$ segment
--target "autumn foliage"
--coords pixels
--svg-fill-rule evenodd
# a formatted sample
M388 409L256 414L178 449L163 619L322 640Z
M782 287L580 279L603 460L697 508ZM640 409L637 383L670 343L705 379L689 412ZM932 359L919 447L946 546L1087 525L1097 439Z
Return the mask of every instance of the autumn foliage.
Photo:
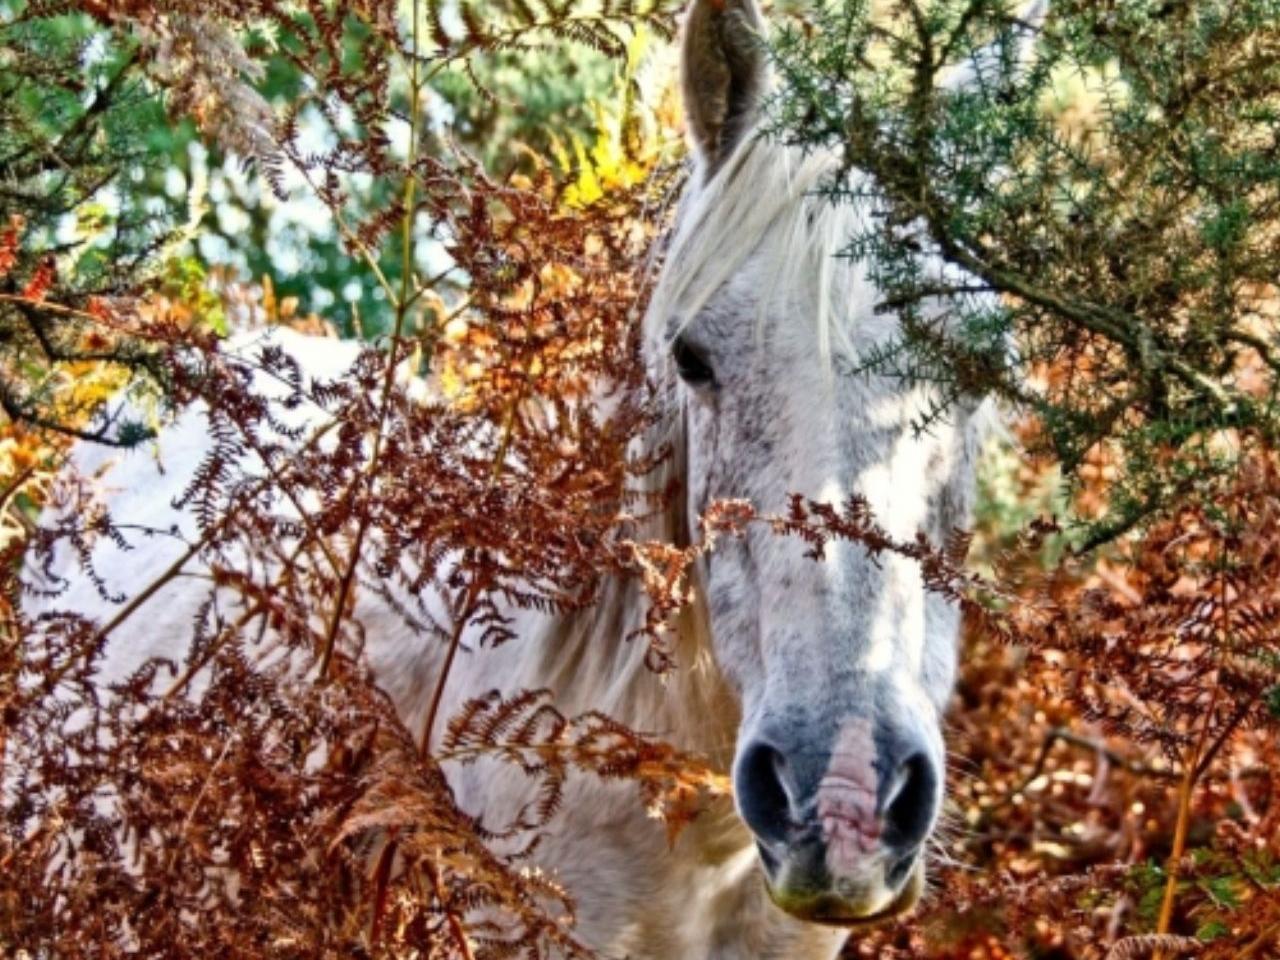
M82 5L108 31L134 27L135 58L177 111L191 111L212 136L257 158L269 182L291 169L308 179L395 312L390 336L332 380L310 380L279 345L236 354L192 310L190 291L147 280L91 299L38 264L18 263L39 235L14 219L4 237L4 275L19 283L2 310L20 347L47 371L103 370L123 384L143 356L161 419L168 408L203 410L213 445L178 500L198 523L178 565L116 602L106 623L56 611L62 583L44 559L69 548L92 579L91 543L158 536L100 509L93 476L52 478L68 439L92 433L109 442L138 444L147 434L117 435L122 408L61 405L61 394L31 392L9 410L17 446L48 435L50 447L6 477L6 505L19 515L18 494L56 509L37 531L29 513L5 542L4 791L0 941L61 955L162 952L176 942L193 955L581 956L567 895L531 861L540 829L558 810L569 773L636 781L638 800L678 828L721 781L693 759L599 715L563 716L541 690L478 701L457 718L428 713L424 728L408 730L367 672L354 605L366 591L397 598L404 621L436 635L453 656L465 626L480 625L484 643L514 642L498 601L567 614L591 603L605 574L640 575L643 548L627 546L645 515L662 505L627 492L659 462L630 462L624 451L652 419L635 340L642 263L659 223L637 214L670 180L663 171L584 210L565 199L573 182L543 167L495 180L461 154L395 160L385 139L370 134L393 107L386 74L358 67L338 51L358 33L366 65L398 58L405 42L390 8L336 17L326 9L229 8L215 19L176 6L139 11ZM297 109L274 126L251 85L255 64L238 48L237 24L267 16L307 48L295 56L368 127L321 157L295 147ZM212 572L185 656L147 663L103 699L94 679L107 641L188 565ZM483 755L510 764L538 786L537 803L508 823L481 822L456 806L443 770ZM428 219L466 287L412 273L412 217ZM364 220L353 219L343 185L352 169L398 179L400 199ZM430 583L450 596L449 621L438 623L412 600ZM52 598L37 618L19 613L34 590ZM646 573L653 591L679 594L680 583ZM444 734L439 754L426 750L434 724ZM146 398L125 406L142 422Z
M507 603L567 615L596 603L606 577L635 578L649 598L646 628L616 642L647 643L653 670L680 670L664 628L688 599L687 570L701 552L755 524L804 541L816 556L834 538L914 558L931 586L967 612L964 670L951 715L949 822L934 845L934 889L914 918L858 935L847 955L892 958L1274 956L1280 948L1280 458L1263 435L1207 431L1202 448L1246 451L1217 495L1174 505L1095 554L1071 554L1053 508L1036 500L1049 466L1018 464L1011 485L1030 522L1007 523L988 510L978 529L941 545L889 538L863 503L817 504L797 494L787 515L760 516L749 503L717 503L693 545L647 542L643 520L664 504L651 481L670 451L642 460L628 454L654 424L655 405L639 359L638 323L679 171L652 142L628 80L613 135L568 170L527 150L504 175L485 168L427 124L426 80L447 69L482 87L481 57L582 42L624 60L636 25L670 35L671 4L513 4L489 20L468 3L455 24L430 2L407 29L396 3L109 4L74 1L25 5L2 35L33 83L71 87L78 61L36 57L42 24L73 15L121 49L90 105L40 140L77 171L63 182L0 136L1 161L39 187L11 211L0 193L0 577L0 945L48 956L163 954L178 942L190 956L590 957L574 936L572 899L536 866L538 835L562 810L570 777L626 780L673 836L726 787L724 772L597 712L566 716L546 690L501 691L445 717L437 709L463 630L480 628L486 643L520 643L501 613ZM310 380L279 346L238 353L223 336L235 314L325 333L327 320L277 301L271 286L213 280L165 248L175 223L135 244L136 257L104 268L57 249L52 222L125 170L136 144L111 157L92 131L148 97L195 123L207 141L253 162L264 184L284 197L300 185L326 209L343 249L385 307L381 330L337 377ZM177 410L207 415L212 447L178 500L197 520L179 566L117 602L105 623L56 610L61 583L41 570L57 551L72 551L92 579L92 542L156 537L99 508L94 478L60 472L76 438L135 448ZM408 728L369 673L355 604L376 593L448 654L422 727ZM107 640L188 564L211 572L184 657L149 662L103 697L95 681ZM456 804L445 773L484 758L529 779L536 799L506 823L481 822ZM309 79L280 110L258 92L270 51ZM1082 514L1107 505L1109 453L1093 447L1075 505ZM449 619L438 623L414 600L429 584L445 588ZM447 252L448 269L427 271L415 254L427 238ZM308 122L332 134L317 151ZM22 613L41 590L48 612Z
M1065 957L1230 956L1271 956L1280 916L1280 863L1276 816L1277 713L1275 670L1280 649L1276 594L1280 509L1276 455L1258 455L1243 463L1237 482L1219 502L1181 508L1103 557L1063 561L1046 573L1034 562L1054 527L1041 524L1002 563L998 583L969 578L963 589L982 604L969 619L967 658L952 716L951 824L942 831L938 889L917 922L860 945L857 955L951 957L1061 956Z

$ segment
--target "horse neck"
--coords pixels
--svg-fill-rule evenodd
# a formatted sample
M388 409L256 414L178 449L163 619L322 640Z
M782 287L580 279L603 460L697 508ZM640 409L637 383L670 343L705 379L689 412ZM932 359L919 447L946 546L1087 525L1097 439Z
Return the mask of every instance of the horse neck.
M602 585L598 601L590 607L546 624L542 635L529 648L537 657L530 684L549 688L566 711L597 710L637 730L659 736L681 748L702 753L727 766L732 757L739 707L713 655L701 582L696 569L691 572L694 599L678 613L663 640L674 664L659 674L648 664L649 639L637 633L650 603L637 576L609 575ZM683 411L679 412L667 439L673 454L641 480L645 493L659 496L674 485L680 492L668 498L640 538L678 544L689 543L686 506L683 493L686 434Z

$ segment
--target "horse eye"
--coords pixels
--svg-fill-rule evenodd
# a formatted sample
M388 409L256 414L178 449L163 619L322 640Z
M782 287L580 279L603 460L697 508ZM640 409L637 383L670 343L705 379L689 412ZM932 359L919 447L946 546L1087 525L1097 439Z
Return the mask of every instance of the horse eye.
M677 337L672 346L672 354L679 376L688 384L695 387L706 386L715 382L714 371L700 353L690 346L683 337Z

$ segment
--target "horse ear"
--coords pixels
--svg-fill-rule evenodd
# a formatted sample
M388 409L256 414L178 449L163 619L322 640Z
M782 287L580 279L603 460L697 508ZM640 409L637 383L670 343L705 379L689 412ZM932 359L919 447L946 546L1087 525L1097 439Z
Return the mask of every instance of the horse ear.
M681 64L682 87L687 125L695 146L708 171L712 171L733 149L754 123L767 84L768 68L764 41L764 24L754 0L692 0L684 22Z

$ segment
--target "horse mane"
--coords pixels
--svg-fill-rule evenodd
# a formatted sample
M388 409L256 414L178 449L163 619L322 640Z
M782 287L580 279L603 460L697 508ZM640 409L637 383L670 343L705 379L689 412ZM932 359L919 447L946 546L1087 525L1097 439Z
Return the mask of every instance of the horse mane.
M716 755L727 765L732 757L732 735L716 727L710 718L723 718L730 731L736 723L736 704L728 694L712 650L699 571L696 563L690 575L693 601L682 608L662 639L674 665L661 674L651 667L648 638L640 634L649 602L637 575L604 575L594 604L561 617L544 621L539 636L529 637L523 648L533 660L525 665L525 677L555 692L559 705L568 710L598 710L637 729L677 741L702 732L705 738L676 745ZM646 456L660 452L661 460L631 483L623 509L633 504L637 519L631 534L637 542L653 541L682 545L690 543L684 488L687 433L682 410L666 406L661 418L636 445ZM674 391L668 383L663 391L670 398Z
M635 498L652 504L674 487L679 492L635 531L635 537L686 546L692 539L683 488L688 435L670 344L748 260L757 257L759 298L756 326L780 322L815 322L816 343L829 371L835 354L856 358L859 347L893 334L897 318L876 314L873 298L856 296L867 280L864 266L837 254L863 226L866 204L833 201L817 193L823 181L840 171L838 158L829 151L804 151L756 135L746 137L709 178L686 187L642 326L649 374L657 386L662 421L637 442L636 455L646 460L665 447L670 456L636 482ZM574 703L598 708L637 727L660 734L696 735L709 718L736 726L737 708L714 661L698 564L690 577L694 600L678 616L670 648L676 666L661 678L646 666L644 638L625 639L641 626L647 601L635 577L606 577L595 604L554 623L528 648L538 660L532 674ZM969 413L970 427L979 438L1000 421L993 404L985 402ZM720 729L712 743L680 743L685 748L732 752L732 734ZM794 318L797 294L805 296L803 318Z

